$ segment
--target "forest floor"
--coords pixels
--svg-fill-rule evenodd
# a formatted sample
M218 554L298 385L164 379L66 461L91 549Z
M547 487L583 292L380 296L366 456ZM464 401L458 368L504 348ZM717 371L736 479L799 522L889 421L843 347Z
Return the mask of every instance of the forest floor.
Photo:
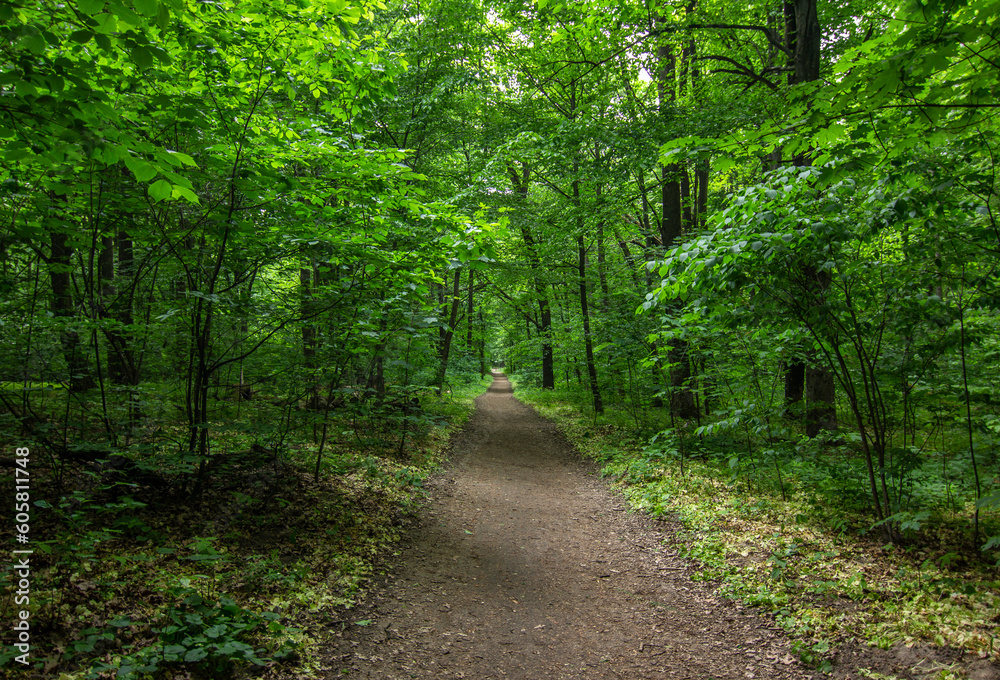
M454 440L450 467L431 483L431 500L406 538L387 579L346 616L351 623L338 633L323 665L332 677L371 678L668 678L674 679L819 678L825 675L800 663L786 634L760 611L714 595L711 585L690 579L697 566L679 557L675 525L630 512L549 421L514 399L510 382L498 373L492 387L478 399L476 412ZM852 644L837 650L833 678L941 678L940 670L955 661L940 650L904 648L886 651ZM983 665L963 671L962 678L987 680L1000 677L993 666Z

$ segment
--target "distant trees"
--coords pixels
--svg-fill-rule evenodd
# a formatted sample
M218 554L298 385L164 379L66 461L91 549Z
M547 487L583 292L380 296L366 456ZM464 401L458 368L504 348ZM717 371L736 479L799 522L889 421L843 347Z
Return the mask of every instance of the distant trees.
M145 413L184 414L179 459L207 475L217 408L229 390L244 400L266 381L283 395L281 423L301 399L317 414L350 398L378 404L410 385L435 385L443 394L456 372L484 373L488 356L544 388L579 387L594 414L625 409L637 427L653 427L664 404L675 428L704 435L739 426L780 461L833 428L852 453L846 472L890 541L898 538L905 514L924 504L958 503L950 484L966 485L973 513L995 511L997 492L983 466L995 465L996 259L1000 246L994 152L1000 5L993 0L884 7L855 2L835 13L813 0L764 3L499 2L440 0L418 3L182 3L9 3L0 8L0 218L0 309L6 427L37 433L59 425L64 441L84 436L93 450L123 448ZM942 479L945 498L912 490L917 474ZM55 418L55 398L89 416ZM961 445L943 435L960 429Z
M195 467L200 486L212 454L213 416L221 398L248 399L266 380L288 399L351 388L384 395L385 383L414 375L421 363L433 364L433 334L439 324L427 294L443 267L477 249L476 218L426 199L405 150L370 140L373 114L394 89L404 65L370 29L376 5L284 3L193 4L157 3L9 3L0 8L0 89L2 260L5 295L2 303L5 391L21 404L6 400L27 435L61 428L62 452L84 449L112 452L131 440L139 416L183 412L187 430L179 446L181 459ZM96 414L96 423L58 421L50 401L60 386L67 388L66 401ZM387 379L382 356L409 356Z
M948 453L927 448L943 406L929 395L954 394L946 409L965 424L970 469L960 477L979 504L995 502L974 480L995 414L985 402L977 414L973 377L966 392L970 352L991 365L964 325L973 306L980 322L992 325L992 228L996 197L990 154L996 132L984 94L997 83L987 67L998 41L977 19L997 13L991 2L879 11L862 3L834 15L812 0L776 4L663 4L654 11L629 3L474 5L488 27L472 41L482 56L473 72L482 107L462 105L467 128L450 152L469 174L453 191L503 212L506 226L494 232L497 256L483 301L496 325L495 348L522 377L546 387L585 386L590 410L627 408L639 425L658 403L666 403L677 427L690 420L701 435L745 425L775 457L792 456L801 435L823 442L823 431L838 430L856 448L850 472L887 540L897 540L920 504L909 483ZM947 263L951 248L968 259L962 271ZM956 168L953 180L945 179L944 163Z

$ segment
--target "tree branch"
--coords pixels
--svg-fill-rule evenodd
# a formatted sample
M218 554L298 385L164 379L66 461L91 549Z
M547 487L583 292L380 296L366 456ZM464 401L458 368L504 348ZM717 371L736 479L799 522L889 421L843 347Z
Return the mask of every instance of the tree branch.
M697 56L695 60L701 60L718 61L735 66L735 70L731 69L715 69L719 72L745 76L756 82L762 83L770 88L774 91L778 90L778 86L767 79L761 74L757 74L744 65L731 58L718 55Z

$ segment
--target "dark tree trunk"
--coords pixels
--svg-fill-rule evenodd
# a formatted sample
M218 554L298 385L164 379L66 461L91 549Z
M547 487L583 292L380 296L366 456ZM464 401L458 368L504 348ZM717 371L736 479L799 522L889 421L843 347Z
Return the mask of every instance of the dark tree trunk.
M534 237L526 221L526 215L519 219L522 237L525 243L529 264L534 274L534 282L539 311L538 330L541 344L542 364L542 389L554 389L554 356L551 335L551 311L545 283L542 277L542 266L538 255ZM526 163L522 163L520 172L513 166L509 166L509 176L526 212L528 208L528 195L530 175L530 168Z
M539 334L541 338L542 362L542 385L543 389L554 389L554 354L551 336L551 312L547 298L541 298L539 302L540 312L540 325Z
M816 437L822 429L831 431L837 429L837 421L835 405L835 391L832 371L822 367L807 367L806 372L806 392L805 396L807 405L806 422L806 434L810 437Z
M668 353L668 360L672 367L670 372L671 386L671 410L677 417L687 420L697 419L700 415L694 393L689 385L692 378L691 363L688 356L689 344L682 340L674 340Z
M115 318L112 312L112 306L122 303L117 299L117 290L115 284L114 245L114 237L106 236L101 239L102 243L98 261L98 271L100 283L100 295L97 307L98 315L103 319ZM116 384L127 384L128 371L123 351L126 344L122 333L116 328L105 328L104 334L108 341L107 363L109 380Z
M485 348L485 327L482 310L480 307L478 314L480 334L478 341L478 347L480 367L480 376L485 378L486 371Z
M796 0L784 0L783 4L784 32L783 36L785 45L789 54L786 65L790 70L787 77L789 84L794 84L801 81L796 80L796 74L798 70L796 66L797 43L798 35L796 17Z
M795 41L793 50L795 65L794 75L796 84L816 80L820 77L822 34L818 17L817 0L794 0ZM818 359L812 363L816 368L809 367L806 372L806 431L808 436L815 436L821 429L834 430L837 425L835 405L835 375L831 369L823 367ZM806 267L807 286L816 292L817 304L825 299L830 280L828 272L818 272L812 267ZM812 162L808 154L803 154L795 158L796 165L808 165Z
M379 322L379 340L374 349L374 367L370 372L366 382L366 389L369 394L373 393L380 402L385 399L386 394L385 371L386 334L388 329L388 316L384 312Z
M792 71L789 76L790 85L817 80L820 76L822 34L818 18L817 0L784 0L784 9L786 46L792 55ZM805 377L806 431L808 436L814 436L822 429L834 429L836 425L835 398L835 375L830 369L820 367L819 357L813 356L808 369L801 363L790 364L787 370L797 372ZM807 288L821 298L825 295L827 285L812 267L806 266L804 274L807 279ZM801 387L795 392L789 392L788 383L801 382L802 377L786 375L786 405L790 406L801 401L803 394ZM801 166L809 165L811 161L808 153L801 153L793 159L795 164Z
M598 273L600 286L602 294L602 308L606 311L610 309L611 297L607 274L606 248L605 241L605 225L603 220L597 224Z
M451 345L458 316L458 312L461 300L459 295L461 270L456 270L454 275L453 286L450 303L445 302L450 308L447 327L444 331L438 350L439 365L435 382L438 394L442 392L446 375Z
M680 169L681 175L681 191L682 213L682 228L691 229L695 226L694 210L695 206L691 180L689 170L685 167Z
M101 237L101 250L98 257L98 272L100 284L100 307L106 316L106 311L114 300L116 293L114 282L114 239L110 236Z
M53 295L53 315L66 320L67 324L60 333L60 339L69 374L69 392L81 392L95 387L95 382L91 374L88 358L78 332L67 325L75 316L75 306L72 294L71 261L73 250L67 243L68 239L66 234L53 232L50 236L51 255L49 259L51 284Z
M473 335L474 313L474 270L470 266L468 284L468 291L467 311L466 318L467 324L466 343L467 351L473 352Z
M133 347L133 335L130 329L134 322L133 309L136 288L137 284L134 270L133 244L128 233L119 231L116 238L118 255L117 272L112 271L116 283L112 314L125 330L117 328L105 332L110 348L108 360L109 366L109 376L113 383L136 386L140 383L140 364Z
M824 365L822 358L814 351L812 360L806 371L805 399L806 403L806 436L814 437L822 430L834 430L837 426L835 402L835 375L832 369ZM831 279L829 272L818 272L812 265L805 268L805 284L814 305L819 306L825 302Z
M696 209L698 226L703 229L707 223L708 201L709 165L708 161L703 161L698 164L696 172L697 194L697 200Z
M586 274L587 256L584 236L585 230L585 222L582 207L580 172L580 153L578 148L573 155L572 203L575 209L575 216L578 251L578 271L580 304L583 328L585 356L595 415L603 413L604 409L594 356L589 312L587 279ZM577 105L577 80L571 80L570 119L575 118Z
M660 226L662 246L666 250L672 248L681 240L684 228L681 175L683 169L675 163L664 167L662 175L662 217ZM675 416L685 419L694 419L700 415L690 386L691 366L688 360L688 343L684 340L673 340L667 355L670 365L671 409ZM676 90L673 82L677 59L672 48L660 48L659 53L663 64L660 74L659 92L661 109L666 112L667 106L675 102Z
M662 175L662 217L660 225L660 238L664 249L668 249L679 241L683 232L682 196L679 178L681 168L676 164L671 164L664 167Z
M604 413L603 405L594 356L589 314L586 269L586 249L582 232L578 237L578 258L579 290L587 368L595 413ZM579 189L578 182L574 182L574 196L579 197Z
M821 50L822 34L818 16L817 0L794 0L795 43L793 52L795 65L794 75L796 83L808 82L819 79L821 68Z
M804 395L805 379L805 365L802 361L798 361L788 364L783 364L784 372L784 400L786 408L786 413L790 415L787 410L791 408L802 401Z

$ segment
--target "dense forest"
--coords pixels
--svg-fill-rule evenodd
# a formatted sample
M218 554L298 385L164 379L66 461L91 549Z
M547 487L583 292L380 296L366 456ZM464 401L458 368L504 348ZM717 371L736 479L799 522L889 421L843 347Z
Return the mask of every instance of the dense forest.
M958 564L988 575L1000 556L1000 193L994 162L1000 140L1000 0L573 1L413 0L82 0L72 3L0 2L0 438L10 544L31 535L33 668L80 677L138 677L181 666L211 673L279 662L307 667L316 607L348 603L371 572L371 559L398 531L395 516L422 496L422 484L494 367L506 371L538 406L567 403L610 473L650 491L636 503L655 512L665 481L700 472L733 489L795 504L804 519L871 542L870 553L928 550L937 570ZM997 614L996 581L979 581L965 596L981 593L984 621ZM2 573L4 620L16 621L14 562ZM951 644L997 655L994 634L977 632ZM27 650L4 646L0 660L13 668Z

